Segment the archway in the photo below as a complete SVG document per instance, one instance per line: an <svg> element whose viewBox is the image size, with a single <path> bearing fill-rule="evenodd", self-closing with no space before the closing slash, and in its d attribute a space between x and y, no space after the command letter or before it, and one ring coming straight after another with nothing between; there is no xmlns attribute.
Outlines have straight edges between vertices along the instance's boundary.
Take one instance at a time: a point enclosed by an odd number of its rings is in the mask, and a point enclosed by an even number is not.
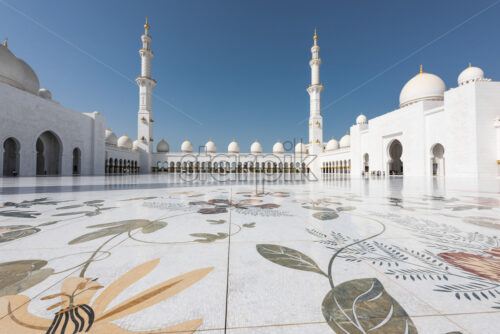
<svg viewBox="0 0 500 334"><path fill-rule="evenodd" d="M20 146L17 140L11 137L4 141L3 147L4 151L3 156L3 176L17 176L19 173L19 152Z"/></svg>
<svg viewBox="0 0 500 334"><path fill-rule="evenodd" d="M36 143L37 158L36 169L37 175L60 175L61 157L61 145L60 141L52 131L46 131L39 136Z"/></svg>
<svg viewBox="0 0 500 334"><path fill-rule="evenodd" d="M434 145L433 144L431 151L432 158L431 159L431 167L432 175L435 176L444 176L444 148L442 144L438 143Z"/></svg>
<svg viewBox="0 0 500 334"><path fill-rule="evenodd" d="M363 157L364 167L364 172L367 173L369 172L369 154L367 153L365 153Z"/></svg>
<svg viewBox="0 0 500 334"><path fill-rule="evenodd" d="M80 175L81 173L81 152L79 148L74 148L73 153L73 175Z"/></svg>
<svg viewBox="0 0 500 334"><path fill-rule="evenodd" d="M403 152L403 148L401 143L399 140L395 139L390 144L388 150L389 159L388 164L389 174L392 175L403 175L403 163L401 159L402 154Z"/></svg>

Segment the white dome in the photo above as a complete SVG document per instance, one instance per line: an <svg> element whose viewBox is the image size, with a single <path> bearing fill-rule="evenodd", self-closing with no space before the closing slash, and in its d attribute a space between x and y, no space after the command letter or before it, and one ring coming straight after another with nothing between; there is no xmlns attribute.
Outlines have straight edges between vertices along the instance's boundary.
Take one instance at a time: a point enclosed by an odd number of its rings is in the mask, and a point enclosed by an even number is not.
<svg viewBox="0 0 500 334"><path fill-rule="evenodd" d="M133 145L133 143L131 139L125 134L119 138L117 142L118 147L129 149L132 149Z"/></svg>
<svg viewBox="0 0 500 334"><path fill-rule="evenodd" d="M39 80L32 68L22 60L18 58L6 47L0 44L0 82L4 83L31 93L37 95L39 90Z"/></svg>
<svg viewBox="0 0 500 334"><path fill-rule="evenodd" d="M400 96L400 108L402 108L413 103L425 100L443 101L444 96L446 88L445 84L441 78L433 74L421 72L407 82L401 91Z"/></svg>
<svg viewBox="0 0 500 334"><path fill-rule="evenodd" d="M208 153L216 153L216 145L211 139L206 143L205 148L205 152Z"/></svg>
<svg viewBox="0 0 500 334"><path fill-rule="evenodd" d="M332 136L332 139L327 143L326 147L326 151L331 151L339 149L339 144L337 140L335 140Z"/></svg>
<svg viewBox="0 0 500 334"><path fill-rule="evenodd" d="M297 145L296 143L295 149L295 153L305 154L307 153L307 149L306 145L301 142L300 141Z"/></svg>
<svg viewBox="0 0 500 334"><path fill-rule="evenodd" d="M108 145L112 145L116 146L117 144L117 137L110 129L106 129L105 134L105 143Z"/></svg>
<svg viewBox="0 0 500 334"><path fill-rule="evenodd" d="M240 152L240 148L238 144L234 139L228 146L228 153L238 153Z"/></svg>
<svg viewBox="0 0 500 334"><path fill-rule="evenodd" d="M132 150L137 151L139 148L139 140L135 140L134 142L133 140Z"/></svg>
<svg viewBox="0 0 500 334"><path fill-rule="evenodd" d="M191 142L187 139L182 143L181 147L181 151L184 153L192 153L193 151L193 146Z"/></svg>
<svg viewBox="0 0 500 334"><path fill-rule="evenodd" d="M38 92L38 96L39 96L43 98L48 100L52 100L52 96L51 92L47 89L45 88L41 88Z"/></svg>
<svg viewBox="0 0 500 334"><path fill-rule="evenodd" d="M169 151L169 144L163 139L161 139L158 143L156 148L157 152L162 153L168 153Z"/></svg>
<svg viewBox="0 0 500 334"><path fill-rule="evenodd" d="M477 67L472 67L470 64L469 67L461 72L458 78L458 83L459 85L463 85L472 82L479 81L484 79L484 74L483 70Z"/></svg>
<svg viewBox="0 0 500 334"><path fill-rule="evenodd" d="M363 124L367 124L367 119L365 115L361 114L356 118L356 124L359 125Z"/></svg>
<svg viewBox="0 0 500 334"><path fill-rule="evenodd" d="M250 149L251 153L256 154L262 153L262 151L263 149L261 144L256 140L254 143L253 142Z"/></svg>
<svg viewBox="0 0 500 334"><path fill-rule="evenodd" d="M347 132L341 139L339 144L341 148L348 147L350 147L350 136Z"/></svg>
<svg viewBox="0 0 500 334"><path fill-rule="evenodd" d="M278 154L283 154L285 150L284 149L284 145L279 141L275 143L273 147L273 153Z"/></svg>

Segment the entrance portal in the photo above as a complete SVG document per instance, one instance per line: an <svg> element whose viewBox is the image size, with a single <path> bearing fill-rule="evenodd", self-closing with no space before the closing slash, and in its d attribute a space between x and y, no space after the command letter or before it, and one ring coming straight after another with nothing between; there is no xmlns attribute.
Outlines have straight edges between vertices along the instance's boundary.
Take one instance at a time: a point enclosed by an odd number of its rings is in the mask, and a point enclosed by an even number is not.
<svg viewBox="0 0 500 334"><path fill-rule="evenodd" d="M81 152L79 148L75 148L73 151L73 175L80 175L81 171Z"/></svg>
<svg viewBox="0 0 500 334"><path fill-rule="evenodd" d="M50 131L46 131L39 136L36 143L37 158L36 169L37 175L60 175L61 150L61 145L59 140L54 133Z"/></svg>
<svg viewBox="0 0 500 334"><path fill-rule="evenodd" d="M3 155L3 176L17 176L19 173L19 150L20 146L17 140L11 137L11 138L6 139L3 145L4 152Z"/></svg>
<svg viewBox="0 0 500 334"><path fill-rule="evenodd" d="M432 146L431 152L432 156L431 161L432 175L435 176L444 176L444 148L442 144L438 143Z"/></svg>
<svg viewBox="0 0 500 334"><path fill-rule="evenodd" d="M389 147L389 152L388 150L390 160L389 160L388 164L389 174L392 175L403 175L403 163L401 159L402 154L403 150L401 142L399 140L395 140L393 141L392 141Z"/></svg>

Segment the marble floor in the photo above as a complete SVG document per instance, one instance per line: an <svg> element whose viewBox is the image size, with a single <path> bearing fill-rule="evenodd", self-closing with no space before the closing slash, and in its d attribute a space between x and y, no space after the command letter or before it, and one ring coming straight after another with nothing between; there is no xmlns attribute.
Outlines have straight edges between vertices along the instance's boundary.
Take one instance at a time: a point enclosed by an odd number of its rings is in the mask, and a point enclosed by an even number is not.
<svg viewBox="0 0 500 334"><path fill-rule="evenodd" d="M330 176L316 182L308 182L298 177L280 177L266 182L233 178L218 180L205 177L188 180L179 176L148 175L142 176L31 178L0 178L0 333L235 333L464 333L500 333L500 180L451 180L392 177L363 179Z"/></svg>

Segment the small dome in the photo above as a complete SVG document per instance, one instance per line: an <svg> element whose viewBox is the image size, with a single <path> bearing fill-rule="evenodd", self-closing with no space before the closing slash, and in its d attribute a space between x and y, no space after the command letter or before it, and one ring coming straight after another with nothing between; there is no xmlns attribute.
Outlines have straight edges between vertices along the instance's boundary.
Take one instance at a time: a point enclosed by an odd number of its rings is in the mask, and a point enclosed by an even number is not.
<svg viewBox="0 0 500 334"><path fill-rule="evenodd" d="M105 134L105 143L108 145L112 145L116 146L118 138L117 137L110 129L106 129Z"/></svg>
<svg viewBox="0 0 500 334"><path fill-rule="evenodd" d="M192 153L193 151L193 146L191 142L187 139L182 143L181 147L181 151L184 153Z"/></svg>
<svg viewBox="0 0 500 334"><path fill-rule="evenodd" d="M261 144L256 140L254 143L252 143L250 150L252 154L261 154L263 149Z"/></svg>
<svg viewBox="0 0 500 334"><path fill-rule="evenodd" d="M205 152L208 153L216 153L216 145L211 139L206 143L205 148Z"/></svg>
<svg viewBox="0 0 500 334"><path fill-rule="evenodd" d="M356 124L359 125L363 124L367 124L367 119L365 115L361 114L356 118Z"/></svg>
<svg viewBox="0 0 500 334"><path fill-rule="evenodd" d="M163 139L161 139L158 143L156 148L157 152L162 153L168 153L169 151L169 144Z"/></svg>
<svg viewBox="0 0 500 334"><path fill-rule="evenodd" d="M240 148L238 144L234 139L228 146L228 153L238 153L240 152Z"/></svg>
<svg viewBox="0 0 500 334"><path fill-rule="evenodd" d="M349 147L350 147L350 136L347 132L341 139L339 143L340 148Z"/></svg>
<svg viewBox="0 0 500 334"><path fill-rule="evenodd" d="M278 154L283 154L285 152L284 145L279 141L275 143L273 147L273 153Z"/></svg>
<svg viewBox="0 0 500 334"><path fill-rule="evenodd" d="M33 94L38 95L39 87L39 81L37 76L31 67L21 59L16 57L8 48L1 44L0 45L0 82L1 82Z"/></svg>
<svg viewBox="0 0 500 334"><path fill-rule="evenodd" d="M295 149L295 153L305 154L307 153L307 149L306 145L301 142L300 142L296 144Z"/></svg>
<svg viewBox="0 0 500 334"><path fill-rule="evenodd" d="M52 96L51 92L47 89L45 88L41 88L38 93L38 97L39 96L43 98L48 100L52 100Z"/></svg>
<svg viewBox="0 0 500 334"><path fill-rule="evenodd" d="M421 72L407 82L401 91L400 96L400 109L406 106L417 102L426 100L441 101L444 99L444 93L446 89L445 84L441 78L433 74Z"/></svg>
<svg viewBox="0 0 500 334"><path fill-rule="evenodd" d="M458 84L460 85L464 85L471 82L480 81L484 79L484 73L482 69L480 68L469 65L469 67L461 72L458 78Z"/></svg>
<svg viewBox="0 0 500 334"><path fill-rule="evenodd" d="M337 140L335 140L332 136L332 139L327 143L326 147L326 151L331 151L339 149L339 144ZM359 119L359 116L358 117Z"/></svg>
<svg viewBox="0 0 500 334"><path fill-rule="evenodd" d="M135 140L134 142L133 140L132 150L137 151L139 148L139 140Z"/></svg>
<svg viewBox="0 0 500 334"><path fill-rule="evenodd" d="M117 142L118 147L129 149L132 149L133 145L133 143L131 139L125 134L119 138Z"/></svg>

